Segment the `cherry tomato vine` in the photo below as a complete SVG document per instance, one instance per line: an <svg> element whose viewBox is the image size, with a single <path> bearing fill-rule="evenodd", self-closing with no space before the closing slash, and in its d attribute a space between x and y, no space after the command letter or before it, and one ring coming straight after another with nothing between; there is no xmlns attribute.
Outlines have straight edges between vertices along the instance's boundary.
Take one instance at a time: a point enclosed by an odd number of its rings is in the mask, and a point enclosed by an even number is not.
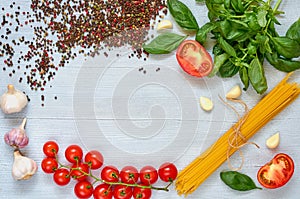
<svg viewBox="0 0 300 199"><path fill-rule="evenodd" d="M152 190L165 191L169 191L169 188L173 183L177 176L178 171L176 167L173 163L167 162L161 165L158 170L152 166L146 165L138 171L134 166L125 166L120 170L112 165L103 166L104 159L102 155L99 151L93 150L88 152L84 155L82 148L79 146L74 144L67 147L64 153L65 158L71 165L62 164L59 159L58 153L59 147L57 143L53 141L47 141L43 146L43 151L46 157L41 161L41 167L44 172L48 174L53 174L53 179L56 184L60 186L68 185L72 179L77 181L74 187L74 193L79 198L89 198L92 196L96 199L104 198L109 199L113 198L117 199L120 198L124 199L128 198L143 199L147 199L151 198ZM163 187L154 186L158 179L169 184ZM102 168L99 176L97 176L91 171L95 170Z"/></svg>

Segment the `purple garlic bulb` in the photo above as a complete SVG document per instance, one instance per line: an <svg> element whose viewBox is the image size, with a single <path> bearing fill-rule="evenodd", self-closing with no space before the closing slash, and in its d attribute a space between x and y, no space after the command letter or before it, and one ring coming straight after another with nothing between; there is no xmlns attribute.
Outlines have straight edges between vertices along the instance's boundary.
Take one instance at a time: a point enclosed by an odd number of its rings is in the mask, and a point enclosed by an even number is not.
<svg viewBox="0 0 300 199"><path fill-rule="evenodd" d="M23 148L28 145L29 139L26 134L26 132L24 128L26 123L26 118L24 118L22 123L18 128L14 128L10 131L8 132L4 135L4 139L5 143L15 148L16 149Z"/></svg>

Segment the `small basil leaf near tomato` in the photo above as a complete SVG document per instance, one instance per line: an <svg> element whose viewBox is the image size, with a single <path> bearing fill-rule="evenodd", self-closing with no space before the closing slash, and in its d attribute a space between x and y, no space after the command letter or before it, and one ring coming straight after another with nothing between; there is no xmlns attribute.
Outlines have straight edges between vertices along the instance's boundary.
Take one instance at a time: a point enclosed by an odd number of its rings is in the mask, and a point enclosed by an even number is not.
<svg viewBox="0 0 300 199"><path fill-rule="evenodd" d="M81 161L83 157L83 152L80 146L76 145L71 145L67 147L65 151L65 156L67 160L71 163L76 163Z"/></svg>
<svg viewBox="0 0 300 199"><path fill-rule="evenodd" d="M168 8L171 14L178 25L182 28L189 31L197 31L199 28L197 21L191 11L185 4L178 0L168 0L167 3Z"/></svg>
<svg viewBox="0 0 300 199"><path fill-rule="evenodd" d="M183 36L173 33L164 33L159 35L148 44L144 44L143 47L143 49L147 52L151 54L167 54L175 50L187 37L188 36Z"/></svg>
<svg viewBox="0 0 300 199"><path fill-rule="evenodd" d="M133 198L136 199L150 199L152 194L152 190L150 188L134 187L133 192ZM141 184L141 186L145 186L143 185Z"/></svg>
<svg viewBox="0 0 300 199"><path fill-rule="evenodd" d="M177 60L179 64L184 71L190 75L198 77L203 77L209 75L213 68L213 63L212 58L210 55L202 45L198 42L194 40L185 40L185 41L181 43L177 50L176 55Z"/></svg>
<svg viewBox="0 0 300 199"><path fill-rule="evenodd" d="M58 144L54 141L46 141L48 142L44 143L43 147L43 151L46 156L49 157L54 158L58 152L59 148Z"/></svg>
<svg viewBox="0 0 300 199"><path fill-rule="evenodd" d="M103 156L100 152L96 150L91 150L93 151L89 151L85 156L84 161L89 164L90 168L93 170L99 169L103 164L104 160Z"/></svg>
<svg viewBox="0 0 300 199"><path fill-rule="evenodd" d="M115 167L111 165L107 165L109 166L105 166L102 170L100 176L101 174L101 179L105 182L118 182L119 180L119 170Z"/></svg>
<svg viewBox="0 0 300 199"><path fill-rule="evenodd" d="M132 184L134 184L138 182L139 175L138 171L135 167L131 166L125 166L120 172L120 178L123 183Z"/></svg>
<svg viewBox="0 0 300 199"><path fill-rule="evenodd" d="M60 186L64 186L68 184L69 183L71 179L70 177L70 173L68 169L62 168L60 168L56 170L53 175L53 179L56 184Z"/></svg>
<svg viewBox="0 0 300 199"><path fill-rule="evenodd" d="M278 188L283 186L290 180L293 175L294 171L294 163L292 158L286 154L282 153L280 153L275 156L272 160L260 168L257 174L257 178L260 184L266 188L273 189Z"/></svg>
<svg viewBox="0 0 300 199"><path fill-rule="evenodd" d="M108 184L102 183L95 187L94 192L93 190L93 195L94 199L112 199L113 195L113 193L112 186Z"/></svg>
<svg viewBox="0 0 300 199"><path fill-rule="evenodd" d="M132 196L133 192L131 187L130 186L122 185L116 185L113 190L113 197L116 199L130 199Z"/></svg>
<svg viewBox="0 0 300 199"><path fill-rule="evenodd" d="M300 45L300 18L292 24L289 28L286 33L286 37L290 38L291 39L296 40Z"/></svg>
<svg viewBox="0 0 300 199"><path fill-rule="evenodd" d="M41 163L41 167L44 172L49 174L50 173L54 173L56 171L58 167L58 163L56 159L55 158L47 157L43 159Z"/></svg>
<svg viewBox="0 0 300 199"><path fill-rule="evenodd" d="M152 166L147 166L143 167L140 171L140 180L143 184L147 185L151 185L155 183L158 179L158 173L156 169Z"/></svg>
<svg viewBox="0 0 300 199"><path fill-rule="evenodd" d="M77 183L74 188L74 192L77 197L81 199L87 199L91 197L93 193L93 187L91 183L87 181L81 181Z"/></svg>
<svg viewBox="0 0 300 199"><path fill-rule="evenodd" d="M226 185L235 190L242 191L247 191L255 189L261 189L261 188L256 186L253 180L248 176L239 172L235 171L225 171L220 173L220 177L221 179Z"/></svg>
<svg viewBox="0 0 300 199"><path fill-rule="evenodd" d="M167 162L163 164L159 167L158 172L159 176L162 181L168 182L172 182L176 179L178 172L177 168L173 163Z"/></svg>

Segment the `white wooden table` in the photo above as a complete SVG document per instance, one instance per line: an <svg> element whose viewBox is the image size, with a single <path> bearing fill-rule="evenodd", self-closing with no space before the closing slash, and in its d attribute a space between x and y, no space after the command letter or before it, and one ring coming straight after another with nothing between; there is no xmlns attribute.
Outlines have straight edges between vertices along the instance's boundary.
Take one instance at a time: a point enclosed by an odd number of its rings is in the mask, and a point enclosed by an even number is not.
<svg viewBox="0 0 300 199"><path fill-rule="evenodd" d="M69 144L80 144L86 152L91 149L100 150L103 154L107 165L114 165L121 169L124 165L132 165L140 168L145 165L152 165L156 167L166 161L172 161L181 169L183 168L209 146L233 124L237 121L236 115L230 110L224 106L217 96L222 96L233 86L240 83L239 78L223 79L216 77L212 78L196 79L185 74L179 67L173 54L162 56L151 56L148 61L127 58L130 52L122 50L120 57L113 56L114 52L110 52L108 58L98 57L92 60L86 57L78 57L58 71L54 81L50 82L44 91L31 91L27 83L18 84L18 74L11 77L1 69L0 76L0 90L2 94L9 83L13 84L19 89L26 92L31 100L26 109L20 113L11 115L0 114L0 131L2 136L12 128L18 126L24 117L28 118L26 129L30 140L29 145L22 151L28 156L37 161L39 168L37 174L27 181L14 181L11 175L11 169L13 161L13 150L3 142L0 145L0 198L76 198L73 193L74 181L66 187L59 187L54 184L52 176L44 174L40 167L40 163L44 156L42 152L43 143L49 140L56 140L60 146L60 156L63 160L63 151ZM263 128L251 139L262 147L258 149L252 146L247 146L243 149L246 161L241 172L251 176L257 184L256 174L260 166L266 163L276 154L280 152L286 153L293 157L295 164L295 173L289 184L277 190L256 190L243 193L231 190L220 181L219 172L229 168L225 163L188 198L298 198L300 194L299 148L300 138L300 99L298 99ZM280 34L284 34L287 28L299 18L300 5L298 0L284 0L280 8L287 13L279 19L282 24L278 29ZM266 64L266 74L270 91L285 75ZM207 20L205 6L195 5L194 1L184 1L194 12L199 24L204 24ZM242 98L251 108L261 99L252 88L242 94ZM276 132L280 132L281 139L279 147L275 150L266 149L265 140ZM199 96L211 97L215 105L212 112L208 113L203 111L199 105ZM180 198L172 186L170 192L153 192L153 198L157 199L168 198ZM300 83L300 70L293 74L291 80ZM238 155L234 155L231 160L237 165L241 162ZM0 6L6 6L10 1L1 1ZM30 4L26 1L18 1L23 5ZM43 103L40 98L41 94L46 97ZM178 27L174 26L173 32L179 32ZM143 67L147 73L138 70ZM1 67L4 58L0 57ZM159 66L160 70L156 71Z"/></svg>

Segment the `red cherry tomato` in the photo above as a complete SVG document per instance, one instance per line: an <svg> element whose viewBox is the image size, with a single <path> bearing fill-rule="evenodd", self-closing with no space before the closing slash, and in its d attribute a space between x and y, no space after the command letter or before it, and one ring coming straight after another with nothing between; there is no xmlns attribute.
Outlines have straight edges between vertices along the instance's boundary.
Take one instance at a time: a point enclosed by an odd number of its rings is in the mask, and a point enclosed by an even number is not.
<svg viewBox="0 0 300 199"><path fill-rule="evenodd" d="M116 185L113 192L113 197L116 199L129 199L131 198L133 193L132 192L132 188L130 186L122 185Z"/></svg>
<svg viewBox="0 0 300 199"><path fill-rule="evenodd" d="M90 171L88 164L80 162L80 163L76 164L78 163L73 164L72 168L70 169L72 170L70 174L72 178L77 179L75 180L81 181L85 180L87 177L86 173L87 174L89 174L89 169Z"/></svg>
<svg viewBox="0 0 300 199"><path fill-rule="evenodd" d="M266 188L273 189L281 187L285 185L291 178L294 172L294 163L291 157L286 154L280 153L275 156L272 160L260 168L257 174L257 178L260 184Z"/></svg>
<svg viewBox="0 0 300 199"><path fill-rule="evenodd" d="M57 168L58 168L58 164L55 158L47 157L43 159L41 163L41 167L44 172L47 173L54 173Z"/></svg>
<svg viewBox="0 0 300 199"><path fill-rule="evenodd" d="M101 184L96 187L95 188L93 192L93 195L94 199L112 199L113 195L113 193L112 186L107 184L103 184L105 183Z"/></svg>
<svg viewBox="0 0 300 199"><path fill-rule="evenodd" d="M66 185L70 182L70 178L71 179L69 174L70 174L69 170L68 170L64 168L60 168L56 170L53 175L53 179L56 184L62 186Z"/></svg>
<svg viewBox="0 0 300 199"><path fill-rule="evenodd" d="M149 188L134 187L133 192L133 198L136 199L150 199L152 194L152 190Z"/></svg>
<svg viewBox="0 0 300 199"><path fill-rule="evenodd" d="M184 40L180 45L177 50L176 55L177 60L182 69L187 73L193 76L199 77L203 77L206 76L212 71L213 67L213 63L212 58L208 52L206 50L201 44L194 40Z"/></svg>
<svg viewBox="0 0 300 199"><path fill-rule="evenodd" d="M158 173L161 180L167 182L172 182L176 179L178 172L177 168L176 167L173 163L167 162L163 164L159 167Z"/></svg>
<svg viewBox="0 0 300 199"><path fill-rule="evenodd" d="M143 184L147 185L154 184L158 179L158 173L156 169L154 167L150 166L147 166L143 167L140 171L140 180Z"/></svg>
<svg viewBox="0 0 300 199"><path fill-rule="evenodd" d="M87 181L81 181L77 183L74 188L74 192L77 197L81 199L87 199L91 197L93 193L93 187L91 183Z"/></svg>
<svg viewBox="0 0 300 199"><path fill-rule="evenodd" d="M71 145L67 147L65 151L65 156L67 160L71 163L76 163L81 161L83 156L83 152L80 146L76 145Z"/></svg>
<svg viewBox="0 0 300 199"><path fill-rule="evenodd" d="M85 162L89 163L90 164L90 168L94 170L97 169L99 169L103 164L104 159L102 155L99 151L93 150L91 151L89 151L85 156Z"/></svg>
<svg viewBox="0 0 300 199"><path fill-rule="evenodd" d="M131 166L126 166L121 170L120 174L120 178L122 182L129 184L134 184L138 182L139 175L138 171L135 167Z"/></svg>
<svg viewBox="0 0 300 199"><path fill-rule="evenodd" d="M54 158L58 152L59 151L59 147L57 143L54 141L46 141L48 142L44 143L43 148L43 150L44 154L48 157L50 157Z"/></svg>
<svg viewBox="0 0 300 199"><path fill-rule="evenodd" d="M112 166L106 166L102 169L101 174L101 178L103 181L110 182L118 182L119 180L119 171L116 167Z"/></svg>

